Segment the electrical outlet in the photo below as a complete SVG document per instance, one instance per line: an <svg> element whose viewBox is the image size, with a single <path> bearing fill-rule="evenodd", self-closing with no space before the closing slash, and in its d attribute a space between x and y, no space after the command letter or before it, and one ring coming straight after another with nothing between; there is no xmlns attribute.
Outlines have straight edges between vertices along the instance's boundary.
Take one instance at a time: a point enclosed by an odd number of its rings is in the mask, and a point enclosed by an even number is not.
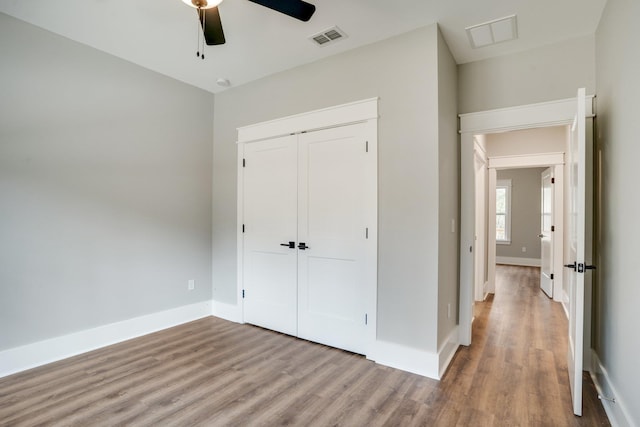
<svg viewBox="0 0 640 427"><path fill-rule="evenodd" d="M191 291L195 289L195 280L193 279L189 280L188 281L188 290Z"/></svg>
<svg viewBox="0 0 640 427"><path fill-rule="evenodd" d="M522 247L522 252L525 253L527 249L525 248L527 247Z"/></svg>

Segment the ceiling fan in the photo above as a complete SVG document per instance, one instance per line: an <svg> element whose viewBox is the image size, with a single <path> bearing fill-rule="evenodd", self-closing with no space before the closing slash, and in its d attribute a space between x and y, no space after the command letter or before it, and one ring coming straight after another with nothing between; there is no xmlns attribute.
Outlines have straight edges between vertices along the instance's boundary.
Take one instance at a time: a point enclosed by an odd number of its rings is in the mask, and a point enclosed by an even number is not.
<svg viewBox="0 0 640 427"><path fill-rule="evenodd" d="M219 13L218 6L223 0L181 0L186 4L197 9L199 19L203 30L204 38L207 45L220 45L225 43L225 38ZM315 11L316 6L301 0L248 0L250 1L305 22L311 18Z"/></svg>

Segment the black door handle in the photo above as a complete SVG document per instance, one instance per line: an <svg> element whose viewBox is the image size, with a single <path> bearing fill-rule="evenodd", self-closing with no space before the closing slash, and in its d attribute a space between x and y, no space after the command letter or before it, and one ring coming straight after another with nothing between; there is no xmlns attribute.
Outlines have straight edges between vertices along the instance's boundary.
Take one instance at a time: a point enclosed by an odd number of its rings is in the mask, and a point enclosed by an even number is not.
<svg viewBox="0 0 640 427"><path fill-rule="evenodd" d="M577 267L576 262L571 263L573 264L568 264L564 265L565 267L573 269L575 271L577 271Z"/></svg>
<svg viewBox="0 0 640 427"><path fill-rule="evenodd" d="M597 268L593 265L587 265L580 263L579 265L578 263L577 269L578 273L583 273L587 270L594 270Z"/></svg>
<svg viewBox="0 0 640 427"><path fill-rule="evenodd" d="M309 247L305 244L307 243L301 242L300 242L298 246L298 249L303 250L309 249Z"/></svg>
<svg viewBox="0 0 640 427"><path fill-rule="evenodd" d="M287 243L281 243L280 246L284 246L293 249L295 249L295 243L294 241L290 241Z"/></svg>

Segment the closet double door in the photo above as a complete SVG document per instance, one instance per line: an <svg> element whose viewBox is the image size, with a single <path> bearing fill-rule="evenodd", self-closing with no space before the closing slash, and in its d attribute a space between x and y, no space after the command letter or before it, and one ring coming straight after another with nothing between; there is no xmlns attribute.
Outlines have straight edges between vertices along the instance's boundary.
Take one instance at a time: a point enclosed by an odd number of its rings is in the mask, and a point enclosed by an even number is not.
<svg viewBox="0 0 640 427"><path fill-rule="evenodd" d="M245 144L243 175L243 310L245 322L324 344L364 354L368 320L367 305L375 286L367 275L366 261L371 235L367 203L371 188L371 168L375 169L375 156L370 156L365 124L359 124L277 138Z"/></svg>

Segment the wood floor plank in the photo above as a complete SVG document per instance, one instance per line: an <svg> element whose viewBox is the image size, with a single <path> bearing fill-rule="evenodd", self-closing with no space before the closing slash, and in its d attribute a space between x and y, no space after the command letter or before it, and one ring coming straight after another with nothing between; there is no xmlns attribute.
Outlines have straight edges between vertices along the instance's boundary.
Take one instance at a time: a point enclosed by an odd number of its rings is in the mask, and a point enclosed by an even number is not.
<svg viewBox="0 0 640 427"><path fill-rule="evenodd" d="M575 418L572 413L566 362L566 316L561 307L539 290L539 268L497 266L496 294L477 304L472 346L459 349L443 379L438 381L379 365L357 355L252 326L236 324L212 317L189 323L0 379L0 426L285 426L591 426L610 425L589 376L584 377L584 416Z"/></svg>

